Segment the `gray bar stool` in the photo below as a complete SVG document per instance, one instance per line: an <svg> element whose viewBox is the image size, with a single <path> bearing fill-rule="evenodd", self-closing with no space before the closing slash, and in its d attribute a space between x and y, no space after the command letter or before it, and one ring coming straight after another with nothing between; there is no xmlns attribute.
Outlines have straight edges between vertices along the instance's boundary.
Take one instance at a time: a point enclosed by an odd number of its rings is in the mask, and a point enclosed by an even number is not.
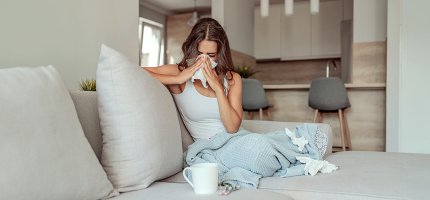
<svg viewBox="0 0 430 200"><path fill-rule="evenodd" d="M320 122L319 118L319 114L321 111L321 119L324 112L338 112L339 120L340 124L342 145L342 150L345 152L346 148L351 149L351 141L350 134L346 117L343 111L351 106L349 100L346 89L342 80L333 76L328 78L321 78L313 80L310 87L309 96L309 106L315 109L314 122Z"/></svg>
<svg viewBox="0 0 430 200"><path fill-rule="evenodd" d="M265 92L264 88L262 86L261 82L255 79L251 79L246 78L242 79L242 104L243 110L248 112L248 119L252 119L252 112L259 112L260 118L261 121L263 118L263 110L267 111L268 118L270 121L270 113L269 108L272 107L268 102Z"/></svg>

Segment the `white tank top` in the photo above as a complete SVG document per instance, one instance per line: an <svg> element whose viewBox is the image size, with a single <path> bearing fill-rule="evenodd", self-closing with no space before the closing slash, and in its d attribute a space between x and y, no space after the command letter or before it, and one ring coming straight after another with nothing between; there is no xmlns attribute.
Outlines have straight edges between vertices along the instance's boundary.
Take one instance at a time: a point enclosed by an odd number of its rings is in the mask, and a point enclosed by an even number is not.
<svg viewBox="0 0 430 200"><path fill-rule="evenodd" d="M172 94L175 100L184 123L191 135L195 139L208 139L220 132L225 132L226 130L220 118L218 103L216 97L208 97L203 95L198 92L194 86L193 82L189 80L185 83L185 87L182 93L178 94ZM224 86L226 94L228 90L228 82L224 77Z"/></svg>

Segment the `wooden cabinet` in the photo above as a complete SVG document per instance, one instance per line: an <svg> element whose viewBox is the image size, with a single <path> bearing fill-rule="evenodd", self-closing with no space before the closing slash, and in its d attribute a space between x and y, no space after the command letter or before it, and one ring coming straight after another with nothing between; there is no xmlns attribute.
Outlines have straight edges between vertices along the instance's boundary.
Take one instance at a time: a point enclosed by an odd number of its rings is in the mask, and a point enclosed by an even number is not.
<svg viewBox="0 0 430 200"><path fill-rule="evenodd" d="M260 12L260 8L256 7L254 11L254 45L255 49L254 52L256 59L272 59L281 57L281 43L280 45L281 35L280 27L281 21L281 13L282 5L278 4L279 5L274 5L270 6L269 11L269 16L264 18L261 17Z"/></svg>
<svg viewBox="0 0 430 200"><path fill-rule="evenodd" d="M308 59L327 58L340 57L341 53L341 25L343 9L342 1L339 0L320 2L320 13L316 15L310 15L310 4L308 1L294 2L294 14L290 16L284 16L283 4L275 4L270 6L269 15L267 18L261 18L259 10L260 8L256 6L255 13L255 24L254 28L255 32L255 55L256 59L271 59L275 58L283 60L293 60Z"/></svg>

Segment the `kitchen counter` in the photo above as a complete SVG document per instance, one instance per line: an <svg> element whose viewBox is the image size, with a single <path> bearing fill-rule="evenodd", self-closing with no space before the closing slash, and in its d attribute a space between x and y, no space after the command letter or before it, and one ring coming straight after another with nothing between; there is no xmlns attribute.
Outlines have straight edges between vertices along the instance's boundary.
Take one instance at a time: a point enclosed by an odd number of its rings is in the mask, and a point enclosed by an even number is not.
<svg viewBox="0 0 430 200"><path fill-rule="evenodd" d="M386 83L345 83L347 89L351 107L345 110L351 134L352 146L352 150L375 151L385 151L385 139L386 87ZM314 110L308 106L309 88L311 84L265 84L264 87L270 104L272 104L271 112L272 120L280 121L313 122ZM334 135L334 142L335 146L341 146L339 120L337 113L325 113L323 122L331 125ZM258 115L254 115L254 119L258 119Z"/></svg>
<svg viewBox="0 0 430 200"><path fill-rule="evenodd" d="M307 90L310 88L310 84L264 84L263 87L266 90ZM358 89L371 90L375 89L378 90L387 88L385 83L346 83L345 86L348 89Z"/></svg>

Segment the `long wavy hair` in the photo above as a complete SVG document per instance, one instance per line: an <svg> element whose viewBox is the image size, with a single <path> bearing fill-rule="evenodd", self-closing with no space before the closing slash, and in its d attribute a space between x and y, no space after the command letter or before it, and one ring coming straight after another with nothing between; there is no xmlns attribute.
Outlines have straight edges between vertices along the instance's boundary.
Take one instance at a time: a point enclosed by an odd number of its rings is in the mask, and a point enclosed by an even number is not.
<svg viewBox="0 0 430 200"><path fill-rule="evenodd" d="M182 51L184 56L180 62L178 63L178 67L180 71L184 70L185 68L189 67L186 61L187 59L196 57L199 55L198 48L199 43L204 40L213 41L217 43L218 66L215 69L218 75L222 75L226 76L228 80L232 80L233 63L228 39L226 34L224 30L220 24L214 19L210 18L202 18L196 23L185 41L182 45Z"/></svg>

